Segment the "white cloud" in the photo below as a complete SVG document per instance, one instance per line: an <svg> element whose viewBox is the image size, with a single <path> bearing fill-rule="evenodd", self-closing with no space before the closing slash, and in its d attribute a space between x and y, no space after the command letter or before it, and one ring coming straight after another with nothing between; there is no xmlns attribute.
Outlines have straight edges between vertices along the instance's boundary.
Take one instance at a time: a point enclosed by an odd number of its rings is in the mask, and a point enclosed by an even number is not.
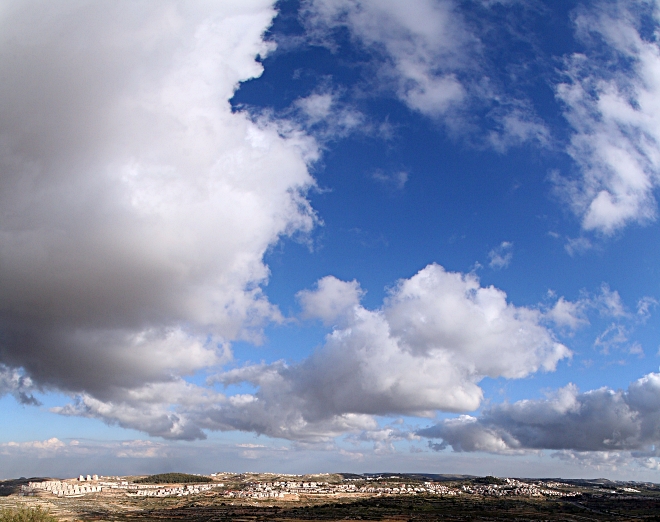
<svg viewBox="0 0 660 522"><path fill-rule="evenodd" d="M443 440L443 445L451 445L455 451L485 451L498 453L513 450L536 450L551 449L572 452L600 452L633 451L637 457L648 457L647 453L660 442L660 374L651 373L632 383L626 391L603 388L582 393L572 384L560 389L551 397L541 400L527 400L490 406L477 418L463 418L445 420L434 426L418 431L419 435Z"/></svg>
<svg viewBox="0 0 660 522"><path fill-rule="evenodd" d="M600 334L599 334L594 342L594 347L600 348L601 352L608 355L611 349L617 348L628 341L628 334L627 330L623 325L612 323Z"/></svg>
<svg viewBox="0 0 660 522"><path fill-rule="evenodd" d="M479 143L487 143L500 152L526 142L534 142L546 147L550 141L550 134L545 124L535 113L530 103L518 96L508 96L504 86L498 87L492 77L498 74L487 62L482 49L488 44L482 42L462 14L458 3L453 0L419 0L404 3L396 0L305 0L302 11L308 38L332 47L336 46L332 39L333 32L339 27L346 28L354 40L371 54L371 77L376 78L369 90L391 92L412 110L444 123L450 131L460 134L478 133L485 125L474 125L474 116L469 110L478 107L478 112L488 107L487 124L489 130Z"/></svg>
<svg viewBox="0 0 660 522"><path fill-rule="evenodd" d="M558 327L566 327L573 330L590 323L585 314L585 305L584 301L573 302L565 300L563 296L558 299L550 310L546 313L546 317L555 323Z"/></svg>
<svg viewBox="0 0 660 522"><path fill-rule="evenodd" d="M622 318L627 317L628 314L618 292L610 290L609 285L605 284L601 284L600 294L593 299L591 305L598 310L601 315L605 317Z"/></svg>
<svg viewBox="0 0 660 522"><path fill-rule="evenodd" d="M78 459L93 456L97 458L101 455L119 458L147 458L151 459L171 457L173 453L173 448L164 443L143 440L109 441L100 442L96 441L85 441L71 440L66 442L54 437L46 440L0 443L0 455L11 457L23 458L27 457L43 459L72 458Z"/></svg>
<svg viewBox="0 0 660 522"><path fill-rule="evenodd" d="M303 98L299 98L295 101L289 114L309 133L321 141L343 138L354 132L369 133L374 130L372 125L368 123L365 115L353 106L341 101L340 93L322 89Z"/></svg>
<svg viewBox="0 0 660 522"><path fill-rule="evenodd" d="M303 309L303 316L310 318L317 318L322 320L325 324L330 325L339 319L344 324L354 314L364 293L360 287L358 281L344 282L330 275L318 280L315 291L304 290L296 294Z"/></svg>
<svg viewBox="0 0 660 522"><path fill-rule="evenodd" d="M593 244L588 238L582 237L576 238L568 238L565 247L566 252L571 256L573 256L576 254L584 254L593 248ZM558 177L553 175L553 180L560 185L565 182Z"/></svg>
<svg viewBox="0 0 660 522"><path fill-rule="evenodd" d="M513 249L513 243L504 240L498 247L491 250L488 255L489 260L489 265L492 269L497 270L508 267L513 257L512 247Z"/></svg>
<svg viewBox="0 0 660 522"><path fill-rule="evenodd" d="M167 439L190 440L207 438L194 417L199 412L227 401L226 397L203 387L193 385L180 378L169 382L147 383L140 387L115 390L102 400L87 393L80 394L74 402L63 407L55 407L50 410L62 415L98 418L109 424L142 431L152 436L157 436Z"/></svg>
<svg viewBox="0 0 660 522"><path fill-rule="evenodd" d="M582 220L583 229L610 234L633 222L645 223L656 218L656 201L653 193L660 181L660 51L657 42L641 38L639 27L643 24L641 11L649 2L636 1L598 4L589 10L582 10L576 20L578 33L588 46L587 54L575 54L569 60L566 72L569 81L558 86L556 95L566 106L565 114L574 131L569 151L581 169L581 177L572 181L562 180L561 190ZM602 49L601 42L605 43L608 55L597 54L596 49Z"/></svg>
<svg viewBox="0 0 660 522"><path fill-rule="evenodd" d="M306 311L337 324L322 348L300 364L289 366L283 363L249 366L221 374L215 379L226 384L248 382L259 388L234 407L229 403L205 413L209 429L239 429L293 439L322 440L343 432L373 431L376 427L373 416L394 414L431 415L435 410L452 411L473 410L479 406L483 393L478 384L483 377L521 378L540 370L553 371L559 361L570 356L570 351L555 340L550 332L540 324L543 319L542 312L508 304L504 292L493 287L481 287L476 276L447 272L439 265L430 265L411 278L399 282L379 310L371 311L358 304L360 290L355 282L347 283L331 278L321 279L316 290L300 294Z"/></svg>
<svg viewBox="0 0 660 522"><path fill-rule="evenodd" d="M164 444L151 441L139 440L133 440L131 441L123 441L116 445L106 445L107 450L110 450L117 458L138 459L157 459L171 457L174 452L172 448ZM98 452L98 448L91 448L87 447L86 449Z"/></svg>
<svg viewBox="0 0 660 522"><path fill-rule="evenodd" d="M568 301L562 296L557 299L552 307L545 312L545 317L561 328L567 328L571 330L590 324L588 317L588 312L597 312L600 317L615 319L621 321L631 319L631 315L627 312L618 292L610 289L609 285L603 282L598 293L592 294L582 291L579 299L575 301ZM653 300L648 301L648 308L646 303L649 298L644 298L637 303L640 311L638 317L643 318L652 304ZM625 330L625 325L618 323L612 323L611 329Z"/></svg>
<svg viewBox="0 0 660 522"><path fill-rule="evenodd" d="M52 438L42 441L36 441L16 442L12 441L5 443L0 443L0 453L7 455L19 453L29 453L38 455L40 457L51 456L66 447L66 444L57 438Z"/></svg>
<svg viewBox="0 0 660 522"><path fill-rule="evenodd" d="M403 190L409 178L408 172L404 171L399 171L388 174L380 170L377 170L372 174L372 178L386 187L398 191Z"/></svg>
<svg viewBox="0 0 660 522"><path fill-rule="evenodd" d="M128 426L140 424L139 411L99 413L103 404L122 409L127 395L172 382L175 389L183 376L226 362L231 355L226 342L240 338L258 341L263 324L283 318L260 290L270 274L262 255L282 237L310 231L316 219L304 194L314 184L307 167L318 155L316 143L303 133L264 119L254 121L244 113L232 111L229 101L239 82L261 75L262 67L254 58L273 49L262 39L275 13L272 0L236 0L191 3L166 0L162 2L5 2L0 20L0 73L4 79L0 101L0 206L0 318L3 328L0 362L12 371L21 367L36 384L81 394L84 408ZM153 427L143 418L149 432L175 436L198 436L172 426Z"/></svg>
<svg viewBox="0 0 660 522"><path fill-rule="evenodd" d="M637 307L637 315L640 322L645 323L651 315L651 310L656 308L658 305L658 301L652 297L646 296L638 300Z"/></svg>
<svg viewBox="0 0 660 522"><path fill-rule="evenodd" d="M644 352L643 348L641 344L637 342L636 342L629 346L628 351L629 354L636 355L642 357L644 356Z"/></svg>
<svg viewBox="0 0 660 522"><path fill-rule="evenodd" d="M576 464L580 467L606 471L615 471L621 467L627 467L633 460L629 452L615 451L583 451L561 450L551 454L552 458L555 458L571 464ZM647 462L655 459L646 459L646 462L641 464L646 466Z"/></svg>
<svg viewBox="0 0 660 522"><path fill-rule="evenodd" d="M312 23L316 28L343 25L349 28L354 37L367 46L386 55L386 65L380 69L380 75L392 82L399 97L410 107L423 113L436 116L441 115L457 104L461 104L466 92L453 71L464 66L460 59L465 46L469 44L470 38L451 2L422 0L411 4L404 4L395 0L364 1L356 0L323 0L307 2L308 23Z"/></svg>
<svg viewBox="0 0 660 522"><path fill-rule="evenodd" d="M314 93L304 98L298 99L295 103L303 112L312 124L328 118L331 114L332 106L334 102L333 95L330 93Z"/></svg>
<svg viewBox="0 0 660 522"><path fill-rule="evenodd" d="M387 425L378 427L374 429L365 430L360 433L347 436L344 440L356 446L360 446L364 443L369 443L373 444L373 454L378 455L382 455L395 454L397 450L394 444L401 441L414 442L421 440L419 436L415 434L413 429L406 425L404 419L399 418L394 420ZM423 451L415 446L410 445L410 450L414 452Z"/></svg>
<svg viewBox="0 0 660 522"><path fill-rule="evenodd" d="M504 153L513 146L519 145L528 142L534 142L543 147L547 147L551 140L550 132L544 122L536 116L531 108L527 107L515 107L515 105L500 112L502 114L493 115L498 124L497 129L490 132L488 139L493 148L499 152Z"/></svg>

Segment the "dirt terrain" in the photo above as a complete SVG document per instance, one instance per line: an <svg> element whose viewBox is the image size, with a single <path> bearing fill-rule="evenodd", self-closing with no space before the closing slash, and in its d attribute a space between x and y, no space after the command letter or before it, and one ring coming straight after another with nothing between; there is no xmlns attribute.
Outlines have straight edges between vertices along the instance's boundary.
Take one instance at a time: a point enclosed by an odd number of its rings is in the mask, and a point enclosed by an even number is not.
<svg viewBox="0 0 660 522"><path fill-rule="evenodd" d="M660 521L660 489L653 485L631 487L584 483L562 484L565 492L573 492L574 496L526 496L521 494L496 496L498 489L508 487L474 479L446 482L448 487L465 493L452 495L412 494L371 494L359 493L307 494L290 495L285 498L228 498L228 487L234 490L255 488L260 482L273 484L273 476L237 475L223 478L224 489L216 489L189 496L174 496L162 498L134 496L120 489L74 497L59 497L43 490L25 495L27 480L0 483L0 508L22 506L46 508L61 521L155 522L180 521L204 522L244 521L302 522L352 520L399 521L453 521L474 520L493 521L516 520L541 521ZM342 476L326 476L324 480L342 484ZM401 485L401 479L392 477L388 486ZM415 485L415 481L408 476L406 483Z"/></svg>

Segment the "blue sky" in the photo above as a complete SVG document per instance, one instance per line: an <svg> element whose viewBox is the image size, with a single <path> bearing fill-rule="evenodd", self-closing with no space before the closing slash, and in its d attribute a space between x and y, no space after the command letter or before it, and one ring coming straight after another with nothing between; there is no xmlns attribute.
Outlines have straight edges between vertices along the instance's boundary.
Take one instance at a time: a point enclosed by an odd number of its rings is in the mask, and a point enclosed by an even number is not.
<svg viewBox="0 0 660 522"><path fill-rule="evenodd" d="M655 481L660 467L660 346L657 323L660 288L657 200L660 181L660 4L650 0L619 2L319 0L187 2L7 2L1 12L0 70L8 81L0 98L0 199L0 476L166 471L410 471L532 476L602 476Z"/></svg>

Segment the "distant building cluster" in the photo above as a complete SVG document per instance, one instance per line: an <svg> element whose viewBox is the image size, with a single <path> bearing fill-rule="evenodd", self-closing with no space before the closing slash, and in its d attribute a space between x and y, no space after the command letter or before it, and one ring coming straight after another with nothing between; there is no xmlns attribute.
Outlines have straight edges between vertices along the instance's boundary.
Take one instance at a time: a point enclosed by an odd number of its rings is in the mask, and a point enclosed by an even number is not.
<svg viewBox="0 0 660 522"><path fill-rule="evenodd" d="M141 485L131 484L127 487L129 495L149 497L168 497L173 496L182 497L202 493L225 485L221 483L212 483L210 484L201 484L174 486L167 486Z"/></svg>
<svg viewBox="0 0 660 522"><path fill-rule="evenodd" d="M387 486L374 486L370 485L359 488L357 491L363 493L368 493L380 495L412 495L425 494L444 495L451 496L459 494L458 490L436 483L426 482L422 485L416 484L402 484Z"/></svg>
<svg viewBox="0 0 660 522"><path fill-rule="evenodd" d="M232 497L257 498L284 498L287 496L303 494L321 494L344 493L353 493L357 491L357 487L353 484L329 484L328 482L302 481L276 481L272 482L260 482L247 484L242 490L230 491L225 495Z"/></svg>
<svg viewBox="0 0 660 522"><path fill-rule="evenodd" d="M418 484L401 484L385 486L379 486L369 485L360 487L353 483L350 478L345 481L350 483L331 484L326 482L275 482L253 483L239 491L228 492L228 496L255 498L270 498L285 497L285 495L314 494L373 494L380 495L384 494L395 495L437 494L448 495L457 495L458 491L436 483L427 482L422 487Z"/></svg>
<svg viewBox="0 0 660 522"><path fill-rule="evenodd" d="M563 497L578 496L577 492L544 488L534 484L530 484L513 479L504 479L504 484L470 485L463 485L459 488L453 488L439 483L429 482L410 484L403 483L397 484L368 484L361 486L356 485L352 479L346 479L343 483L333 484L326 482L310 482L288 481L261 482L249 483L239 490L225 492L225 496L239 498L285 498L292 495L309 494L321 495L334 494L398 495L435 495L452 496L464 494L472 494L486 496L522 496L539 497L544 496Z"/></svg>
<svg viewBox="0 0 660 522"><path fill-rule="evenodd" d="M572 497L580 495L573 491L561 491L554 489L544 489L539 485L526 483L515 479L505 478L503 484L471 485L465 485L461 486L461 491L472 494L477 494L485 496L493 496L497 497L510 496L521 496L540 497L544 496L563 497Z"/></svg>
<svg viewBox="0 0 660 522"><path fill-rule="evenodd" d="M93 485L79 485L74 483L56 480L55 481L29 482L28 485L22 485L22 494L31 493L37 490L47 491L59 497L70 497L81 496L90 493L100 493L102 490L102 486L97 484Z"/></svg>
<svg viewBox="0 0 660 522"><path fill-rule="evenodd" d="M100 477L96 475L81 475L76 479L30 482L21 489L22 495L34 495L40 492L48 492L59 497L77 497L91 493L120 494L135 497L186 497L216 490L215 494L229 498L246 499L272 499L295 500L301 495L368 496L399 495L440 495L444 496L475 495L498 497L512 496L543 497L575 497L581 494L568 484L552 481L543 481L524 482L517 479L494 479L487 484L476 481L463 481L447 485L437 482L410 482L394 476L389 477L346 478L339 481L300 481L301 475L272 476L280 480L263 480L265 472L256 476L249 474L228 474L229 485L218 481L224 474L211 474L214 482L182 484L138 484L121 477ZM635 488L623 487L621 492L640 493ZM608 491L597 489L604 493Z"/></svg>

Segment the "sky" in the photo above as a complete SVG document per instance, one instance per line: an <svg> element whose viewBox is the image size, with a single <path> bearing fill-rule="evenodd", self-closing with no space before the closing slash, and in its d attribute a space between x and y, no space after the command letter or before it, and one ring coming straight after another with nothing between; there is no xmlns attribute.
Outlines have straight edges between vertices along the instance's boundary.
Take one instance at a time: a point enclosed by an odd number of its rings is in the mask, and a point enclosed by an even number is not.
<svg viewBox="0 0 660 522"><path fill-rule="evenodd" d="M231 471L314 472L417 472L532 477L593 477L660 482L660 222L660 0L201 0L194 2L167 0L6 0L0 3L0 354L0 477Z"/></svg>

